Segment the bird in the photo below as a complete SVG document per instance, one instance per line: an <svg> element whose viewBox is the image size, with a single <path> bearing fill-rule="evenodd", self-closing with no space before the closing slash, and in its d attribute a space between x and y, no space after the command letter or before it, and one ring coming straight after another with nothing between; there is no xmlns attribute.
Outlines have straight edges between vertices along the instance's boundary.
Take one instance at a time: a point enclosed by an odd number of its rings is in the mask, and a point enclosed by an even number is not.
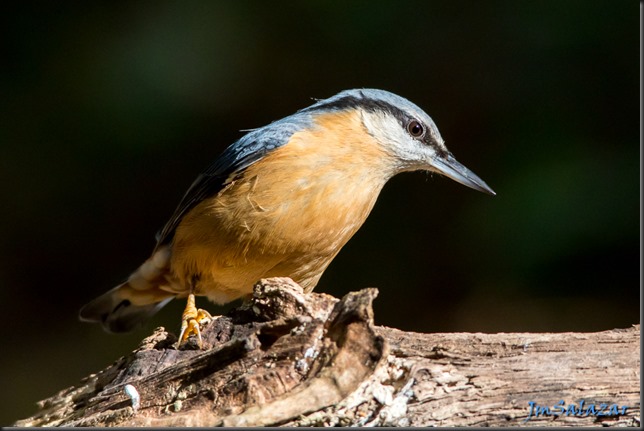
<svg viewBox="0 0 644 431"><path fill-rule="evenodd" d="M314 99L315 103L281 119L259 128L247 130L243 136L224 150L214 162L194 180L165 225L157 235L156 244L149 258L122 283L86 304L79 313L81 321L98 322L109 332L127 332L139 326L174 298L187 298L179 339L180 345L194 335L202 347L201 328L213 318L206 310L196 308L195 296L204 296L217 305L252 295L253 284L264 277L290 277L307 293L312 291L331 262L366 220L386 182L398 173L420 170L440 174L478 191L491 195L496 194L484 181L455 159L447 148L432 118L409 100L385 90L361 88L345 90L327 99Z"/></svg>

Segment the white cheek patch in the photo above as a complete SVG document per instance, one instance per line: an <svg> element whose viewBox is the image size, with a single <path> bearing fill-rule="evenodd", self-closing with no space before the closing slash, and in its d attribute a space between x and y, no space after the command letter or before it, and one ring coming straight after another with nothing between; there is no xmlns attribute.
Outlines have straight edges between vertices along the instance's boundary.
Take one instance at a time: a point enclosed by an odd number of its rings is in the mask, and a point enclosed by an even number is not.
<svg viewBox="0 0 644 431"><path fill-rule="evenodd" d="M381 144L383 149L394 157L398 164L398 170L402 171L414 169L428 169L432 159L435 157L435 150L422 142L411 137L405 129L395 117L379 112L370 112L362 111L362 120L367 132L371 135Z"/></svg>
<svg viewBox="0 0 644 431"><path fill-rule="evenodd" d="M388 147L391 146L391 142L395 142L401 145L405 145L405 141L410 138L401 126L397 119L389 115L378 112L368 112L362 111L362 117L363 123L370 134L380 142L384 144Z"/></svg>

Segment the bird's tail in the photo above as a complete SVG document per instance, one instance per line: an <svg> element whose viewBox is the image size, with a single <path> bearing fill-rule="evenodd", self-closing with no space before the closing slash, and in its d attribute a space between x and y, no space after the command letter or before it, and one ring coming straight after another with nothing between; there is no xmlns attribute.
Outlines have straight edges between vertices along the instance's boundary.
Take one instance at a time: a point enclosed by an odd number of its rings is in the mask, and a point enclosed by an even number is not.
<svg viewBox="0 0 644 431"><path fill-rule="evenodd" d="M109 332L127 332L142 324L177 295L176 291L168 275L170 252L168 247L163 247L158 250L131 275L126 282L112 289L91 301L80 310L79 317L81 321L101 323L104 329Z"/></svg>

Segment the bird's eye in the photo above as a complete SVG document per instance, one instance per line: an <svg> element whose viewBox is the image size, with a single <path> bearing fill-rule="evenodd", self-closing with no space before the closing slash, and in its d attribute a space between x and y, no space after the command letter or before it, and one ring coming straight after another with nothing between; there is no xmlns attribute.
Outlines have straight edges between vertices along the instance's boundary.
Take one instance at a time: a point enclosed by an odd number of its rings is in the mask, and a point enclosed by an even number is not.
<svg viewBox="0 0 644 431"><path fill-rule="evenodd" d="M423 126L420 122L416 120L411 120L407 125L407 130L410 135L415 138L419 138L423 135L425 130Z"/></svg>

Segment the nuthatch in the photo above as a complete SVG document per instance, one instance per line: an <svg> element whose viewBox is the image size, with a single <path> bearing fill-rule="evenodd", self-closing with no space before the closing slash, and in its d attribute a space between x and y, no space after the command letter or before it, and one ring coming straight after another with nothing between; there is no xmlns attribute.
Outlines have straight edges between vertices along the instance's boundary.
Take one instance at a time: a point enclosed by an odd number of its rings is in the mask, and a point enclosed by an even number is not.
<svg viewBox="0 0 644 431"><path fill-rule="evenodd" d="M201 341L199 326L211 317L208 313L195 307L195 296L205 296L215 303L222 304L251 294L255 281L268 277L289 277L301 285L306 292L313 290L327 266L365 221L385 183L396 174L407 171L424 170L439 173L473 189L494 195L493 190L471 171L457 161L447 149L434 122L423 110L400 96L378 89L356 89L345 91L298 111L290 116L249 132L229 147L195 180L158 236L152 255L125 282L85 305L80 312L80 320L100 322L106 330L114 332L128 331L152 315L174 297L188 297L188 303L183 314L180 343L193 334Z"/></svg>

